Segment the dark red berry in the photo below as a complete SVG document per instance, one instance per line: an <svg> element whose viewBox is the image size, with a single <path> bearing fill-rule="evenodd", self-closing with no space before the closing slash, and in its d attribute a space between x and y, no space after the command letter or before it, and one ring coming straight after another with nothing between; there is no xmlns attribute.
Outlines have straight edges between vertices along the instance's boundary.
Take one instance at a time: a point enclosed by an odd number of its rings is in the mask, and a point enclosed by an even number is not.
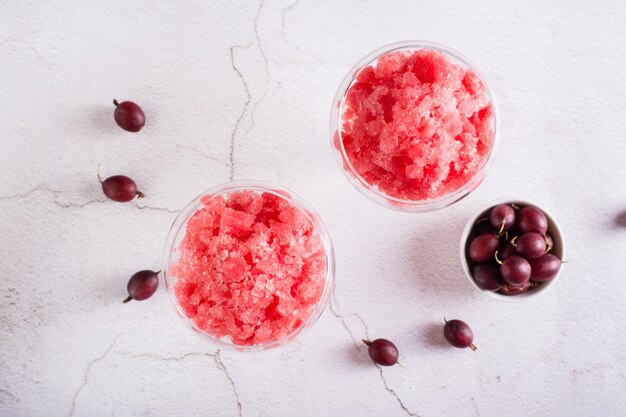
<svg viewBox="0 0 626 417"><path fill-rule="evenodd" d="M151 297L157 290L159 283L158 275L160 271L158 272L154 272L150 270L143 270L134 274L129 280L127 285L127 289L129 296L122 303L126 303L132 300L141 301Z"/></svg>
<svg viewBox="0 0 626 417"><path fill-rule="evenodd" d="M517 214L517 220L516 225L522 233L534 232L542 235L546 233L548 228L548 220L544 213L536 207L532 206L526 206L519 210Z"/></svg>
<svg viewBox="0 0 626 417"><path fill-rule="evenodd" d="M115 201L122 202L126 202L130 201L136 197L143 198L144 194L140 191L138 191L136 183L129 177L121 175L116 175L108 178L103 181L101 179L102 190L107 197Z"/></svg>
<svg viewBox="0 0 626 417"><path fill-rule="evenodd" d="M384 366L391 366L397 363L399 355L397 347L390 341L385 339L377 339L373 341L365 340L362 341L368 346L368 353L372 360L377 364Z"/></svg>
<svg viewBox="0 0 626 417"><path fill-rule="evenodd" d="M114 113L114 117L116 122L121 128L130 132L137 132L141 130L145 124L145 116L141 108L136 103L129 101L118 103L116 99L112 101L116 107Z"/></svg>
<svg viewBox="0 0 626 417"><path fill-rule="evenodd" d="M542 256L546 251L546 239L542 235L532 232L524 233L515 240L515 244L516 248L518 254L527 259L534 259Z"/></svg>
<svg viewBox="0 0 626 417"><path fill-rule="evenodd" d="M516 247L511 244L511 240L503 240L500 245L500 248L498 254L498 258L503 260L517 253L517 251Z"/></svg>
<svg viewBox="0 0 626 417"><path fill-rule="evenodd" d="M491 291L498 291L501 287L501 283L502 279L500 273L500 269L498 265L489 263L490 264L480 264L475 267L473 273L474 280L479 287L486 290Z"/></svg>
<svg viewBox="0 0 626 417"><path fill-rule="evenodd" d="M536 259L530 261L532 271L531 274L531 278L533 281L542 282L548 281L556 276L560 268L562 261L557 257L553 255L548 253Z"/></svg>
<svg viewBox="0 0 626 417"><path fill-rule="evenodd" d="M490 216L489 218L491 226L499 232L505 231L510 229L514 225L516 216L515 211L510 205L502 204L493 208L490 212Z"/></svg>
<svg viewBox="0 0 626 417"><path fill-rule="evenodd" d="M513 255L502 261L500 268L501 275L506 282L514 286L520 286L529 281L531 274L531 265L527 260L517 255Z"/></svg>
<svg viewBox="0 0 626 417"><path fill-rule="evenodd" d="M469 256L472 261L477 262L484 262L492 259L495 253L498 248L499 242L498 236L495 234L483 234L473 239L470 245L469 250Z"/></svg>
<svg viewBox="0 0 626 417"><path fill-rule="evenodd" d="M491 225L488 218L486 218L478 221L475 228L475 233L477 236L489 233L490 234L497 234L499 229L495 230Z"/></svg>
<svg viewBox="0 0 626 417"><path fill-rule="evenodd" d="M526 281L525 283L519 286L514 286L510 284L506 283L501 287L500 292L505 295L511 296L520 294L526 292L530 287L530 281Z"/></svg>
<svg viewBox="0 0 626 417"><path fill-rule="evenodd" d="M473 350L477 349L475 345L473 345L473 333L470 327L464 322L460 320L452 320L448 321L444 319L445 323L444 328L444 335L447 341L453 346L459 348L465 348L469 347Z"/></svg>

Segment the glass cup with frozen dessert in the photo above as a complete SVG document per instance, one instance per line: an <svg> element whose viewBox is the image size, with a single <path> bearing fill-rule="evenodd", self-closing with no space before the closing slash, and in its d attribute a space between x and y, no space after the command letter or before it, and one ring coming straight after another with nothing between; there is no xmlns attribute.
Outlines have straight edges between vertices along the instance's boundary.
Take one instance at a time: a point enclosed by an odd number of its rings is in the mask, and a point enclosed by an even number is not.
<svg viewBox="0 0 626 417"><path fill-rule="evenodd" d="M314 323L328 303L334 280L334 252L328 233L317 214L289 191L273 185L258 182L243 181L224 184L208 190L192 201L179 215L172 227L167 239L163 274L164 286L169 294L179 315L196 331L218 345L242 351L271 349L291 341Z"/></svg>
<svg viewBox="0 0 626 417"><path fill-rule="evenodd" d="M364 58L350 71L341 84L334 101L331 113L331 139L333 148L347 176L356 187L372 200L397 210L414 212L436 210L460 200L478 186L485 176L495 153L498 132L495 100L489 86L474 65L459 53L437 44L415 41L409 41L388 45L373 52Z"/></svg>

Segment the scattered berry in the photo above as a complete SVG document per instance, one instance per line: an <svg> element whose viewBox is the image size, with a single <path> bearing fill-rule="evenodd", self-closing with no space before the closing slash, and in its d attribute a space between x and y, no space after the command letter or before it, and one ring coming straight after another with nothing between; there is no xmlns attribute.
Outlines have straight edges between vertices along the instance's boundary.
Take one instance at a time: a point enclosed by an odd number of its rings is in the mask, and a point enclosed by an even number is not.
<svg viewBox="0 0 626 417"><path fill-rule="evenodd" d="M475 351L477 349L473 343L473 333L470 327L464 322L460 320L452 320L448 321L444 319L445 323L444 328L444 335L447 341L453 346L459 348L466 348L468 347Z"/></svg>
<svg viewBox="0 0 626 417"><path fill-rule="evenodd" d="M116 107L114 113L114 117L116 122L121 128L130 132L138 132L145 126L145 116L141 108L135 103L131 101L125 101L120 103L114 99L113 102Z"/></svg>
<svg viewBox="0 0 626 417"><path fill-rule="evenodd" d="M136 197L143 198L144 194L140 191L138 191L136 183L129 177L122 175L117 175L109 177L102 181L98 173L98 179L101 183L104 194L112 200L120 202L126 202L130 201Z"/></svg>
<svg viewBox="0 0 626 417"><path fill-rule="evenodd" d="M399 355L397 347L390 341L385 339L377 339L373 341L365 340L362 341L368 346L368 352L370 357L376 364L384 366L391 366L397 363Z"/></svg>
<svg viewBox="0 0 626 417"><path fill-rule="evenodd" d="M126 303L132 300L141 301L151 297L157 290L159 283L158 275L161 271L155 272L148 270L143 270L132 275L127 284L127 289L129 296L122 303Z"/></svg>

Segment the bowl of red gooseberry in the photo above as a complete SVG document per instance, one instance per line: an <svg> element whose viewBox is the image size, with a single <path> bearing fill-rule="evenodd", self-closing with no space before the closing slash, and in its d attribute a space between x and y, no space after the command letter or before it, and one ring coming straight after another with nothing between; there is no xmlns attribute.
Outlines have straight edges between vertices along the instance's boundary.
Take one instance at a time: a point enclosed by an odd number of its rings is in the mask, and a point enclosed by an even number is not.
<svg viewBox="0 0 626 417"><path fill-rule="evenodd" d="M491 203L468 221L461 238L460 255L463 269L471 284L486 295L504 301L521 301L542 293L554 284L561 272L565 254L565 247L561 230L553 216L543 208L533 203L520 200L505 200Z"/></svg>

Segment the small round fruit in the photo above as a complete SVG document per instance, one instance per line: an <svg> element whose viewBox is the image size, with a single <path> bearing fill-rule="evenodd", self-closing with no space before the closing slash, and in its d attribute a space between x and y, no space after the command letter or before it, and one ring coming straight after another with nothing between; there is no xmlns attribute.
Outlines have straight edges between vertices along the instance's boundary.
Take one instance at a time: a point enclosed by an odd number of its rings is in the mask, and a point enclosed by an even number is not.
<svg viewBox="0 0 626 417"><path fill-rule="evenodd" d="M444 335L447 341L453 346L459 348L465 348L470 347L474 352L477 348L473 343L473 333L470 327L464 322L460 320L452 320L448 321L444 319L445 323L444 328Z"/></svg>
<svg viewBox="0 0 626 417"><path fill-rule="evenodd" d="M501 259L506 259L511 256L516 254L517 250L515 246L513 246L510 242L510 240L506 241L506 240L502 242L501 241L500 248L498 253L498 257Z"/></svg>
<svg viewBox="0 0 626 417"><path fill-rule="evenodd" d="M503 285L500 291L503 295L511 296L520 294L525 292L529 290L530 285L530 281L526 281L525 283L520 286L515 286L508 284L509 283Z"/></svg>
<svg viewBox="0 0 626 417"><path fill-rule="evenodd" d="M138 191L136 183L129 177L121 175L116 175L108 178L101 182L103 193L109 198L115 201L122 202L126 202L130 201L136 197L143 198L144 194L140 191Z"/></svg>
<svg viewBox="0 0 626 417"><path fill-rule="evenodd" d="M556 276L559 271L562 262L559 258L549 253L530 261L532 271L530 279L534 281L541 282L545 282L550 280Z"/></svg>
<svg viewBox="0 0 626 417"><path fill-rule="evenodd" d="M474 269L473 276L474 280L479 287L485 290L492 291L498 291L501 287L501 280L500 269L498 265L492 264L478 264Z"/></svg>
<svg viewBox="0 0 626 417"><path fill-rule="evenodd" d="M370 357L376 364L384 366L391 366L397 363L399 355L397 347L390 341L385 339L377 339L373 341L365 340L362 341L368 346L368 352Z"/></svg>
<svg viewBox="0 0 626 417"><path fill-rule="evenodd" d="M548 220L544 213L536 207L532 206L526 206L519 210L517 214L517 222L516 224L523 233L533 232L542 235L546 233L548 228Z"/></svg>
<svg viewBox="0 0 626 417"><path fill-rule="evenodd" d="M495 229L499 231L505 231L510 229L514 225L515 221L515 211L510 205L502 204L495 207L491 210L489 218L491 226Z"/></svg>
<svg viewBox="0 0 626 417"><path fill-rule="evenodd" d="M498 248L499 242L498 236L495 234L483 234L473 239L470 245L469 250L469 256L472 261L477 262L484 262L490 260L494 256L495 252Z"/></svg>
<svg viewBox="0 0 626 417"><path fill-rule="evenodd" d="M503 261L500 267L500 271L503 278L506 282L514 286L521 286L529 281L531 274L531 265L527 260L514 254Z"/></svg>
<svg viewBox="0 0 626 417"><path fill-rule="evenodd" d="M491 234L497 234L499 229L498 230L494 230L494 229L491 225L488 218L485 218L478 222L477 223L474 230L476 235Z"/></svg>
<svg viewBox="0 0 626 417"><path fill-rule="evenodd" d="M532 232L522 234L516 240L516 249L518 254L527 259L533 259L541 257L546 251L546 241L542 235Z"/></svg>
<svg viewBox="0 0 626 417"><path fill-rule="evenodd" d="M116 122L121 128L130 132L138 132L145 126L145 116L141 108L135 103L131 101L124 101L120 103L115 100L112 101L116 107L114 113L114 117Z"/></svg>
<svg viewBox="0 0 626 417"><path fill-rule="evenodd" d="M160 271L156 272L149 270L143 270L132 275L127 284L127 289L129 296L122 303L126 303L132 300L141 301L151 297L157 290L159 283L158 275Z"/></svg>

